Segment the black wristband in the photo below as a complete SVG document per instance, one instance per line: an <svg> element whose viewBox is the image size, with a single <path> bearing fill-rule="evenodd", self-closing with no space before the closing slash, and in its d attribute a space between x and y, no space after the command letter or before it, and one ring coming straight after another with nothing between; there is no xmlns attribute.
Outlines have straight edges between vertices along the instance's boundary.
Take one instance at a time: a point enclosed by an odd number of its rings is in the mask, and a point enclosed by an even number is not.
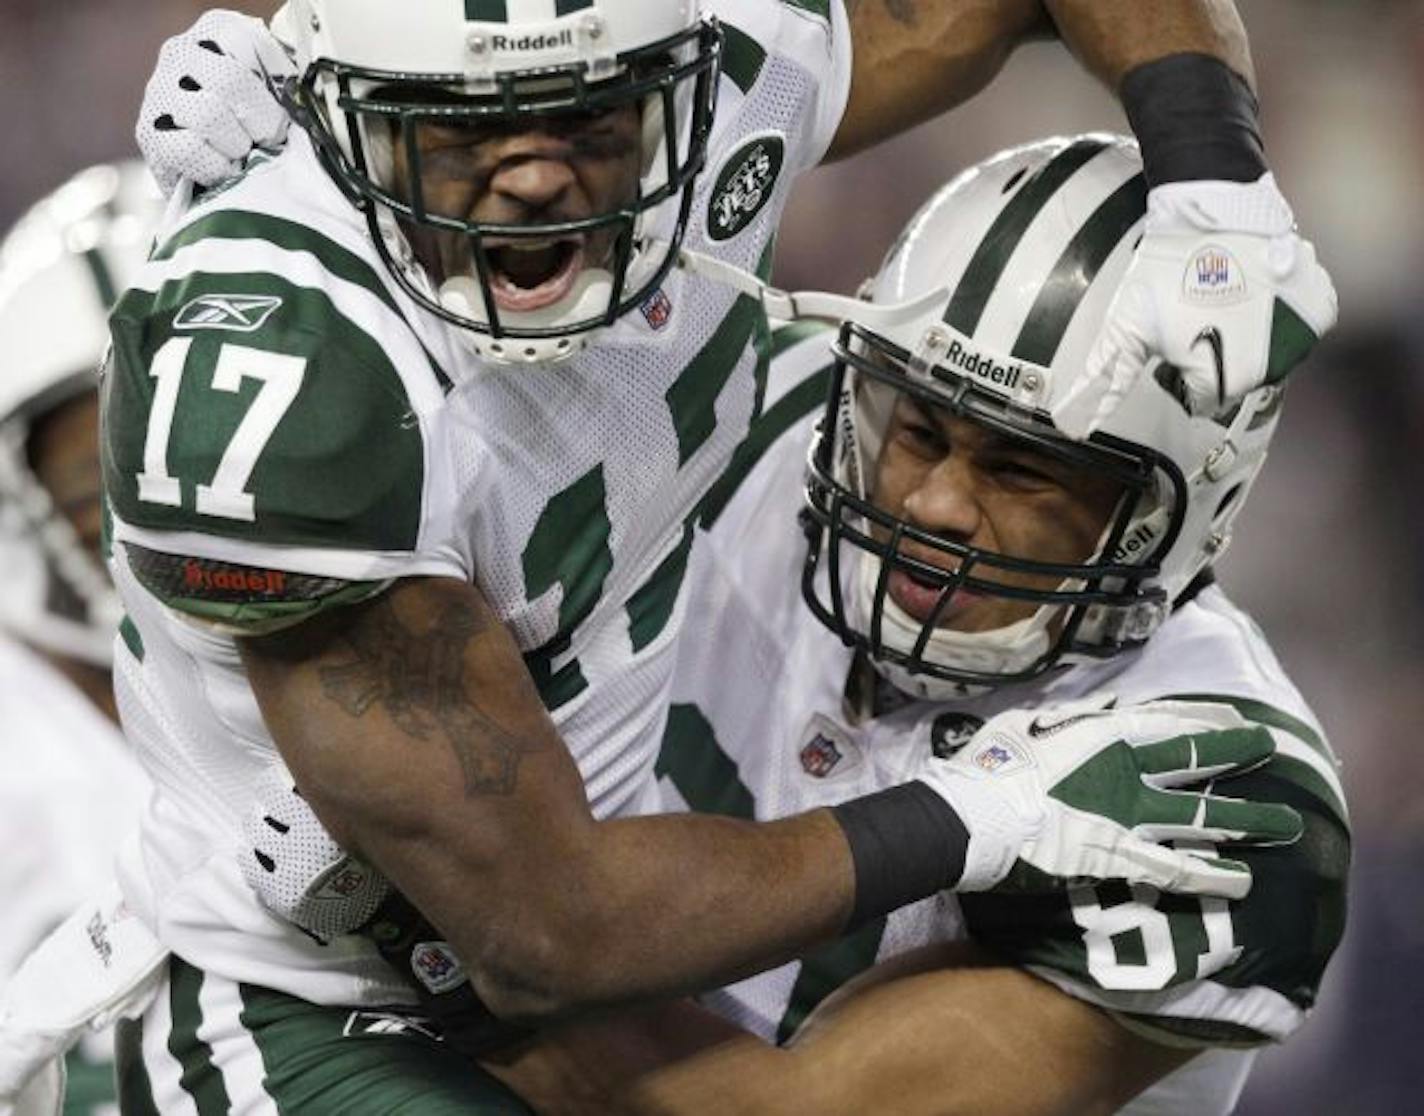
<svg viewBox="0 0 1424 1116"><path fill-rule="evenodd" d="M440 931L400 893L393 890L372 918L357 932L374 943L379 953L414 990L426 1015L451 1047L475 1059L529 1035L527 1029L500 1020L483 1004Z"/></svg>
<svg viewBox="0 0 1424 1116"><path fill-rule="evenodd" d="M1259 126L1257 100L1245 80L1218 58L1204 54L1182 52L1140 66L1128 73L1121 85L1121 101L1141 147L1149 187L1177 181L1210 180L1254 182L1267 171Z"/></svg>
<svg viewBox="0 0 1424 1116"><path fill-rule="evenodd" d="M847 929L954 886L962 876L970 837L962 820L943 798L922 782L914 781L834 806L831 811L845 833L855 867L856 897Z"/></svg>

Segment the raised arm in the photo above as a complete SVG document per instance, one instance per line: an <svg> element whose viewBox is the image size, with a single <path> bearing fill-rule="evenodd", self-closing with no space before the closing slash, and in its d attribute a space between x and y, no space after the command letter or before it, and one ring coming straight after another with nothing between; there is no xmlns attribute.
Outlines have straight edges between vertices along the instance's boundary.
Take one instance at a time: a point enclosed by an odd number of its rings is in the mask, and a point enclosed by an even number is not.
<svg viewBox="0 0 1424 1116"><path fill-rule="evenodd" d="M1188 53L1213 56L1249 80L1253 72L1244 29L1232 0L1104 0L847 0L855 51L850 104L830 152L831 159L849 155L964 103L989 83L1018 45L1036 38L1059 37L1097 78L1118 93L1123 78L1137 67L1172 55Z"/></svg>

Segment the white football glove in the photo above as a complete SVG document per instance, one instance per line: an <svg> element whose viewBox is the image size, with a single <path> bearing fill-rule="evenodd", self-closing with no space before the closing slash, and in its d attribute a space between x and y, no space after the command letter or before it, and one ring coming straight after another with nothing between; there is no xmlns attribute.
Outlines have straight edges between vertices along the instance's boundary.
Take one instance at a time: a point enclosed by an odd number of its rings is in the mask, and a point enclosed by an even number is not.
<svg viewBox="0 0 1424 1116"><path fill-rule="evenodd" d="M1103 422L1138 378L1164 362L1180 371L1184 401L1194 414L1215 415L1227 410L1250 391L1283 378L1337 321L1337 295L1310 242L1297 235L1292 211L1269 172L1253 183L1193 181L1164 184L1149 191L1146 230L1088 358L1087 373L1053 409L1054 422L1069 436L1084 437Z"/></svg>
<svg viewBox="0 0 1424 1116"><path fill-rule="evenodd" d="M95 897L81 906L28 956L0 994L0 1116L57 1116L62 1107L64 1085L63 1056L89 1031L103 1030L121 1018L138 1018L147 1007L162 976L169 953L125 903L116 884L109 884Z"/></svg>
<svg viewBox="0 0 1424 1116"><path fill-rule="evenodd" d="M260 20L223 9L205 13L191 29L164 42L155 71L147 84L135 135L139 148L165 195L171 194L181 179L207 188L234 176L253 147L277 150L284 144L290 117L271 91L270 83L297 73L284 48Z"/></svg>
<svg viewBox="0 0 1424 1116"><path fill-rule="evenodd" d="M984 891L1001 883L1018 861L1052 879L1046 886L1113 880L1150 885L1164 891L1240 899L1250 890L1250 873L1243 863L1179 851L1158 841L1289 843L1299 838L1302 822L1293 809L1171 789L1257 768L1271 757L1275 745L1267 729L1251 726L1230 706L1201 702L1157 701L1115 710L1098 701L1037 710L1010 710L991 719L949 760L930 758L915 775L947 800L964 822L971 838L958 891Z"/></svg>
<svg viewBox="0 0 1424 1116"><path fill-rule="evenodd" d="M256 782L254 803L243 818L245 843L240 866L245 880L268 910L323 942L353 932L367 923L390 893L390 885L379 871L344 850L332 839L296 787L283 764L273 764Z"/></svg>

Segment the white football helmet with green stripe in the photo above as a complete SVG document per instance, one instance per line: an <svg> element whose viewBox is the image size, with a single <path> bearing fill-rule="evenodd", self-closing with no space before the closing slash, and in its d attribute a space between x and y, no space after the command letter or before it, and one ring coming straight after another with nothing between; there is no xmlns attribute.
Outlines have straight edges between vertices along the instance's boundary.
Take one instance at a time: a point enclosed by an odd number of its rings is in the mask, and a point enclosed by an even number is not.
<svg viewBox="0 0 1424 1116"><path fill-rule="evenodd" d="M428 310L464 328L477 353L499 363L539 363L563 358L652 295L676 260L711 131L722 39L715 21L701 16L694 0L377 0L290 0L274 21L274 31L294 46L302 76L287 92L287 101L349 197L364 211L386 263L402 286ZM415 129L422 124L518 132L631 105L640 109L642 124L642 170L636 197L607 212L578 220L499 226L426 208ZM519 250L554 253L555 272L576 271L571 283L554 303L534 309L501 308L494 291L508 280L501 254ZM467 262L458 273L429 277L412 256L411 239L441 234ZM596 232L613 235L608 261L583 261L581 246ZM401 144L411 168L409 189L396 186L395 145Z"/></svg>
<svg viewBox="0 0 1424 1116"><path fill-rule="evenodd" d="M903 303L929 291L943 292L929 312L901 326L850 322L842 330L831 398L813 450L807 483L809 552L803 589L813 611L848 643L864 649L896 686L916 696L947 700L975 688L1029 680L1071 656L1104 657L1143 643L1229 541L1231 525L1262 464L1279 414L1280 389L1268 386L1249 393L1235 412L1214 419L1190 414L1176 370L1164 365L1134 385L1115 413L1092 436L1075 440L1055 425L1051 414L1085 372L1086 356L1141 236L1147 190L1136 145L1123 137L1093 135L1037 143L1003 153L967 171L937 194L913 219L866 291L872 304ZM1112 475L1125 492L1093 555L1070 567L992 551L921 529L876 506L871 482L890 414L901 391L975 421L1035 449ZM936 623L952 595L958 590L1038 604L1035 614L996 630L962 633ZM905 613L885 591L893 569L939 590L938 605L923 623ZM1008 572L1035 577L1052 589L1006 591L999 578ZM943 556L934 566L908 556L904 544Z"/></svg>
<svg viewBox="0 0 1424 1116"><path fill-rule="evenodd" d="M110 306L146 256L159 211L160 194L141 163L96 166L81 173L30 209L0 245L0 474L0 564L6 579L0 594L0 627L52 652L100 664L108 663L120 608L106 574L84 549L70 524L57 509L29 465L28 446L32 424L54 407L98 386L97 370L108 342L107 317Z"/></svg>

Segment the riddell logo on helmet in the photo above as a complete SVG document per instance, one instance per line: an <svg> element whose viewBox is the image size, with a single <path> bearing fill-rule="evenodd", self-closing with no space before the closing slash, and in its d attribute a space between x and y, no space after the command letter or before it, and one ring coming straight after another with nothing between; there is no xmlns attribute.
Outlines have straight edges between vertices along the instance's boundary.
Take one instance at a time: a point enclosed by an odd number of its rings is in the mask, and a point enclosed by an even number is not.
<svg viewBox="0 0 1424 1116"><path fill-rule="evenodd" d="M491 46L494 51L512 53L530 53L561 48L571 48L575 45L573 31L565 30L557 33L534 34L518 37L496 34L491 37Z"/></svg>
<svg viewBox="0 0 1424 1116"><path fill-rule="evenodd" d="M1112 558L1114 563L1141 556L1150 549L1157 539L1157 532L1148 523L1141 523L1134 527L1115 549Z"/></svg>
<svg viewBox="0 0 1424 1116"><path fill-rule="evenodd" d="M959 340L953 340L944 358L949 364L963 372L989 382L1012 390L1017 388L1024 369L1021 364L1007 365L998 363L992 357L967 349Z"/></svg>

